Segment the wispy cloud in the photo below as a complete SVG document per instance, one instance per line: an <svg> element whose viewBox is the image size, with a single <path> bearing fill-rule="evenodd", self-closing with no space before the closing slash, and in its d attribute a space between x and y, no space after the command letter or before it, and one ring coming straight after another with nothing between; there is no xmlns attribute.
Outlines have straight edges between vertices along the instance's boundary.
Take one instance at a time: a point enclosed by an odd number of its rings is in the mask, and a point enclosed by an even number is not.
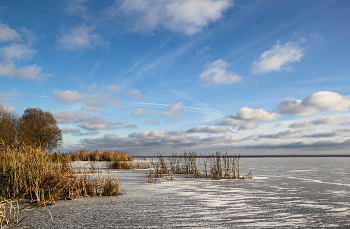
<svg viewBox="0 0 350 229"><path fill-rule="evenodd" d="M303 50L297 43L289 42L282 45L278 42L271 49L266 51L260 56L258 61L254 61L251 67L251 73L256 74L263 73L267 73L273 71L279 71L288 69L288 63L299 62L304 55Z"/></svg>
<svg viewBox="0 0 350 229"><path fill-rule="evenodd" d="M136 110L132 112L132 115L136 116L143 117L151 115L158 115L159 113L158 111L144 108L140 108L136 109Z"/></svg>
<svg viewBox="0 0 350 229"><path fill-rule="evenodd" d="M93 33L93 28L85 25L82 25L81 27L75 28L71 30L67 33L62 36L58 41L58 47L63 49L72 50L79 50L83 49L88 48L92 49L98 46L105 48L109 46L109 42L104 40L99 34L95 33Z"/></svg>
<svg viewBox="0 0 350 229"><path fill-rule="evenodd" d="M7 25L0 22L0 29L1 33L0 34L0 41L4 42L7 41L11 41L20 39L20 35L16 30L12 29Z"/></svg>
<svg viewBox="0 0 350 229"><path fill-rule="evenodd" d="M122 104L119 101L119 97L112 97L112 98L98 94L88 95L90 94L80 93L79 92L72 90L74 91L69 90L63 91L57 90L54 90L54 96L55 100L61 103L66 104L73 104L82 103L82 109L88 111L101 113L105 107L118 107Z"/></svg>
<svg viewBox="0 0 350 229"><path fill-rule="evenodd" d="M169 111L165 112L162 113L162 117L167 117L165 118L170 117L181 116L184 114L181 112L183 105L183 104L184 103L180 102L176 104L171 104L169 107Z"/></svg>

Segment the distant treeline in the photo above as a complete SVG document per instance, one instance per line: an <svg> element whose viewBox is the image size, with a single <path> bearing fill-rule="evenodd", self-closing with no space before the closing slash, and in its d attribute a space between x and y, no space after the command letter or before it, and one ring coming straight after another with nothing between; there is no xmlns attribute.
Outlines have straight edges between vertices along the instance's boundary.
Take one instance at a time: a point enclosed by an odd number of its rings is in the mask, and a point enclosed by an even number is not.
<svg viewBox="0 0 350 229"><path fill-rule="evenodd" d="M79 150L72 152L62 154L60 153L53 153L51 157L52 157L53 161L59 161L63 159L63 160L68 161L66 160L73 161L132 161L132 158L128 156L126 152L120 151L104 151L102 152L97 150L93 151L88 151L84 149L80 150Z"/></svg>

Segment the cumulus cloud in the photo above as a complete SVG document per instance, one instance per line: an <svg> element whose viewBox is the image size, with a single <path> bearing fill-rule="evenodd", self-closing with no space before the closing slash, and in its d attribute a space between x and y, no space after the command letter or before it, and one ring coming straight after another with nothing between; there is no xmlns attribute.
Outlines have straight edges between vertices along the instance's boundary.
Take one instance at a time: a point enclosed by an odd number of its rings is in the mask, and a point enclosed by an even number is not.
<svg viewBox="0 0 350 229"><path fill-rule="evenodd" d="M120 90L122 89L118 86L114 85L107 85L109 86L104 86L105 90L105 93L110 94L114 93L122 91Z"/></svg>
<svg viewBox="0 0 350 229"><path fill-rule="evenodd" d="M15 31L17 30L12 29L7 25L0 22L0 32L1 30L0 37L0 41L2 42L11 41L15 40L20 39L20 34Z"/></svg>
<svg viewBox="0 0 350 229"><path fill-rule="evenodd" d="M261 109L254 109L247 107L243 107L237 112L237 116L239 119L253 121L270 121L278 119L282 116L281 115L276 113L264 111L261 107Z"/></svg>
<svg viewBox="0 0 350 229"><path fill-rule="evenodd" d="M125 128L138 128L137 125L133 124L128 124L130 125L126 125Z"/></svg>
<svg viewBox="0 0 350 229"><path fill-rule="evenodd" d="M127 93L131 98L136 99L142 99L143 97L142 93L137 89L129 89Z"/></svg>
<svg viewBox="0 0 350 229"><path fill-rule="evenodd" d="M147 33L151 33L155 30L161 28L165 28L177 33L182 33L188 35L192 35L201 31L203 27L210 23L222 18L224 11L232 5L232 0L222 0L218 1L214 0L179 0L175 1L169 0L158 0L154 1L142 0L124 0L120 7L116 9L113 6L110 13L114 14L122 12L128 16L133 23L133 31L138 31Z"/></svg>
<svg viewBox="0 0 350 229"><path fill-rule="evenodd" d="M208 126L199 126L201 125L194 127L188 130L187 132L190 133L218 133L233 132L228 128L230 127L226 127Z"/></svg>
<svg viewBox="0 0 350 229"><path fill-rule="evenodd" d="M334 111L341 112L348 111L350 106L350 96L343 96L333 92L325 91L321 91L311 95L303 100L299 100L292 98L287 99L279 103L278 107L278 111L282 114L288 114L294 116L307 116L318 113L324 111Z"/></svg>
<svg viewBox="0 0 350 229"><path fill-rule="evenodd" d="M19 78L27 80L43 80L52 75L42 73L42 67L35 64L29 66L23 67L18 67L16 63L24 59L29 60L33 57L31 56L37 52L37 51L30 48L30 47L20 44L13 43L0 49L0 54L2 58L2 62L0 62L0 77L15 78Z"/></svg>
<svg viewBox="0 0 350 229"><path fill-rule="evenodd" d="M132 115L136 116L143 117L151 115L157 115L159 112L158 111L144 108L138 108L138 109L132 112Z"/></svg>
<svg viewBox="0 0 350 229"><path fill-rule="evenodd" d="M69 123L79 124L80 127L85 129L88 130L98 130L111 129L115 129L119 127L122 123L120 122L112 122L106 119L86 113L82 112L75 112L63 111L59 112L53 111L52 113L59 124L71 124Z"/></svg>
<svg viewBox="0 0 350 229"><path fill-rule="evenodd" d="M145 147L150 148L157 148L158 151L160 147L172 148L195 147L201 147L226 144L230 144L241 141L243 140L241 138L232 136L229 134L219 136L202 138L198 136L187 136L185 131L175 131L156 130L152 131L134 132L125 137L122 137L112 133L106 134L100 138L91 138L83 139L82 142L84 145L96 147L101 146L109 148L123 147L128 148L141 148Z"/></svg>
<svg viewBox="0 0 350 229"><path fill-rule="evenodd" d="M246 122L242 124L237 128L240 130L245 130L256 129L259 125L259 123L255 122Z"/></svg>
<svg viewBox="0 0 350 229"><path fill-rule="evenodd" d="M93 112L102 112L104 108L109 106L114 107L118 107L121 105L119 101L119 97L115 97L111 98L98 94L91 95L77 92L78 91L65 90L67 91L61 91L56 89L55 91L54 89L54 97L58 102L66 104L72 104L81 103L83 104L82 108L85 110Z"/></svg>
<svg viewBox="0 0 350 229"><path fill-rule="evenodd" d="M206 82L209 85L218 84L216 85L228 84L232 84L237 82L241 82L242 80L241 76L235 74L231 72L226 71L226 68L230 65L225 61L221 59L208 64L207 62L206 66L206 70L201 73L200 78Z"/></svg>
<svg viewBox="0 0 350 229"><path fill-rule="evenodd" d="M304 54L303 49L299 47L297 43L289 42L282 45L278 42L271 49L266 51L260 56L258 61L254 61L251 67L251 73L256 74L263 73L267 73L273 71L279 71L287 69L288 63L299 62Z"/></svg>
<svg viewBox="0 0 350 229"><path fill-rule="evenodd" d="M316 125L336 125L344 123L348 118L347 117L331 116L330 117L314 119L315 120L307 121L295 122L289 125L290 128L303 128L312 127Z"/></svg>
<svg viewBox="0 0 350 229"><path fill-rule="evenodd" d="M150 119L144 121L146 122L144 123L156 125L160 125L160 121L156 120L148 120Z"/></svg>
<svg viewBox="0 0 350 229"><path fill-rule="evenodd" d="M80 27L73 29L68 33L64 34L58 41L58 46L61 48L69 50L77 50L87 48L93 49L97 46L99 46L103 48L109 46L109 42L105 41L101 36L96 33L93 33L93 29L84 25L80 26Z"/></svg>
<svg viewBox="0 0 350 229"><path fill-rule="evenodd" d="M270 121L278 119L282 116L281 115L276 113L264 111L263 109L254 109L247 107L242 107L237 113L236 115L231 114L227 114L225 118L218 123L218 125L226 125L234 127L238 127L239 130L246 130L258 128L259 124L258 122L265 121Z"/></svg>
<svg viewBox="0 0 350 229"><path fill-rule="evenodd" d="M183 105L183 104L184 103L180 102L176 104L171 104L169 107L169 111L165 112L162 113L162 117L170 117L181 116L184 114L181 112Z"/></svg>

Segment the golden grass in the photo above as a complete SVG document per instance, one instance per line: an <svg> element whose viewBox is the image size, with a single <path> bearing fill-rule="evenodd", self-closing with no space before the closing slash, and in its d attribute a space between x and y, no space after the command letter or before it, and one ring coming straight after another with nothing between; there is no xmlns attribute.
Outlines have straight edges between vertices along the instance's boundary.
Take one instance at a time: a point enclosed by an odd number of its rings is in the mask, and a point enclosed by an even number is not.
<svg viewBox="0 0 350 229"><path fill-rule="evenodd" d="M87 151L84 149L75 151L63 154L59 153L53 153L52 156L53 160L62 160L62 159L74 161L132 161L132 158L128 156L126 152L118 151L104 151L102 152L97 150L93 151Z"/></svg>
<svg viewBox="0 0 350 229"><path fill-rule="evenodd" d="M119 195L119 182L112 181L110 174L106 177L87 175L85 170L76 171L73 167L69 159L63 157L54 161L48 152L44 151L40 148L35 148L21 144L15 147L5 146L0 144L0 197L4 199L28 199L32 202L36 202L37 206L44 206L47 204L54 204L54 200L67 199L73 199L88 196L115 195ZM110 190L112 186L114 191L106 193L106 190Z"/></svg>

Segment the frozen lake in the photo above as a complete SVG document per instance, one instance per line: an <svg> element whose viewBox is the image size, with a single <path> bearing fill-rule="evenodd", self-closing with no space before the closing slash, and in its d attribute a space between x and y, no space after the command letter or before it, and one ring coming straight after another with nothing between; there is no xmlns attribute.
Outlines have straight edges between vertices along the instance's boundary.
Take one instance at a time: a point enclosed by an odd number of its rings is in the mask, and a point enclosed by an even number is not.
<svg viewBox="0 0 350 229"><path fill-rule="evenodd" d="M287 228L308 227L340 227L345 228L350 226L350 158L241 158L240 163L241 176L252 170L253 180L220 180L187 178L186 176L176 176L177 180L172 181L162 179L162 183L147 183L147 170L112 171L113 178L120 178L121 191L126 195L111 197L82 198L70 201L58 201L55 205L40 209L24 222L38 228L235 228L260 228L283 227ZM54 221L53 223L47 210L51 211Z"/></svg>

